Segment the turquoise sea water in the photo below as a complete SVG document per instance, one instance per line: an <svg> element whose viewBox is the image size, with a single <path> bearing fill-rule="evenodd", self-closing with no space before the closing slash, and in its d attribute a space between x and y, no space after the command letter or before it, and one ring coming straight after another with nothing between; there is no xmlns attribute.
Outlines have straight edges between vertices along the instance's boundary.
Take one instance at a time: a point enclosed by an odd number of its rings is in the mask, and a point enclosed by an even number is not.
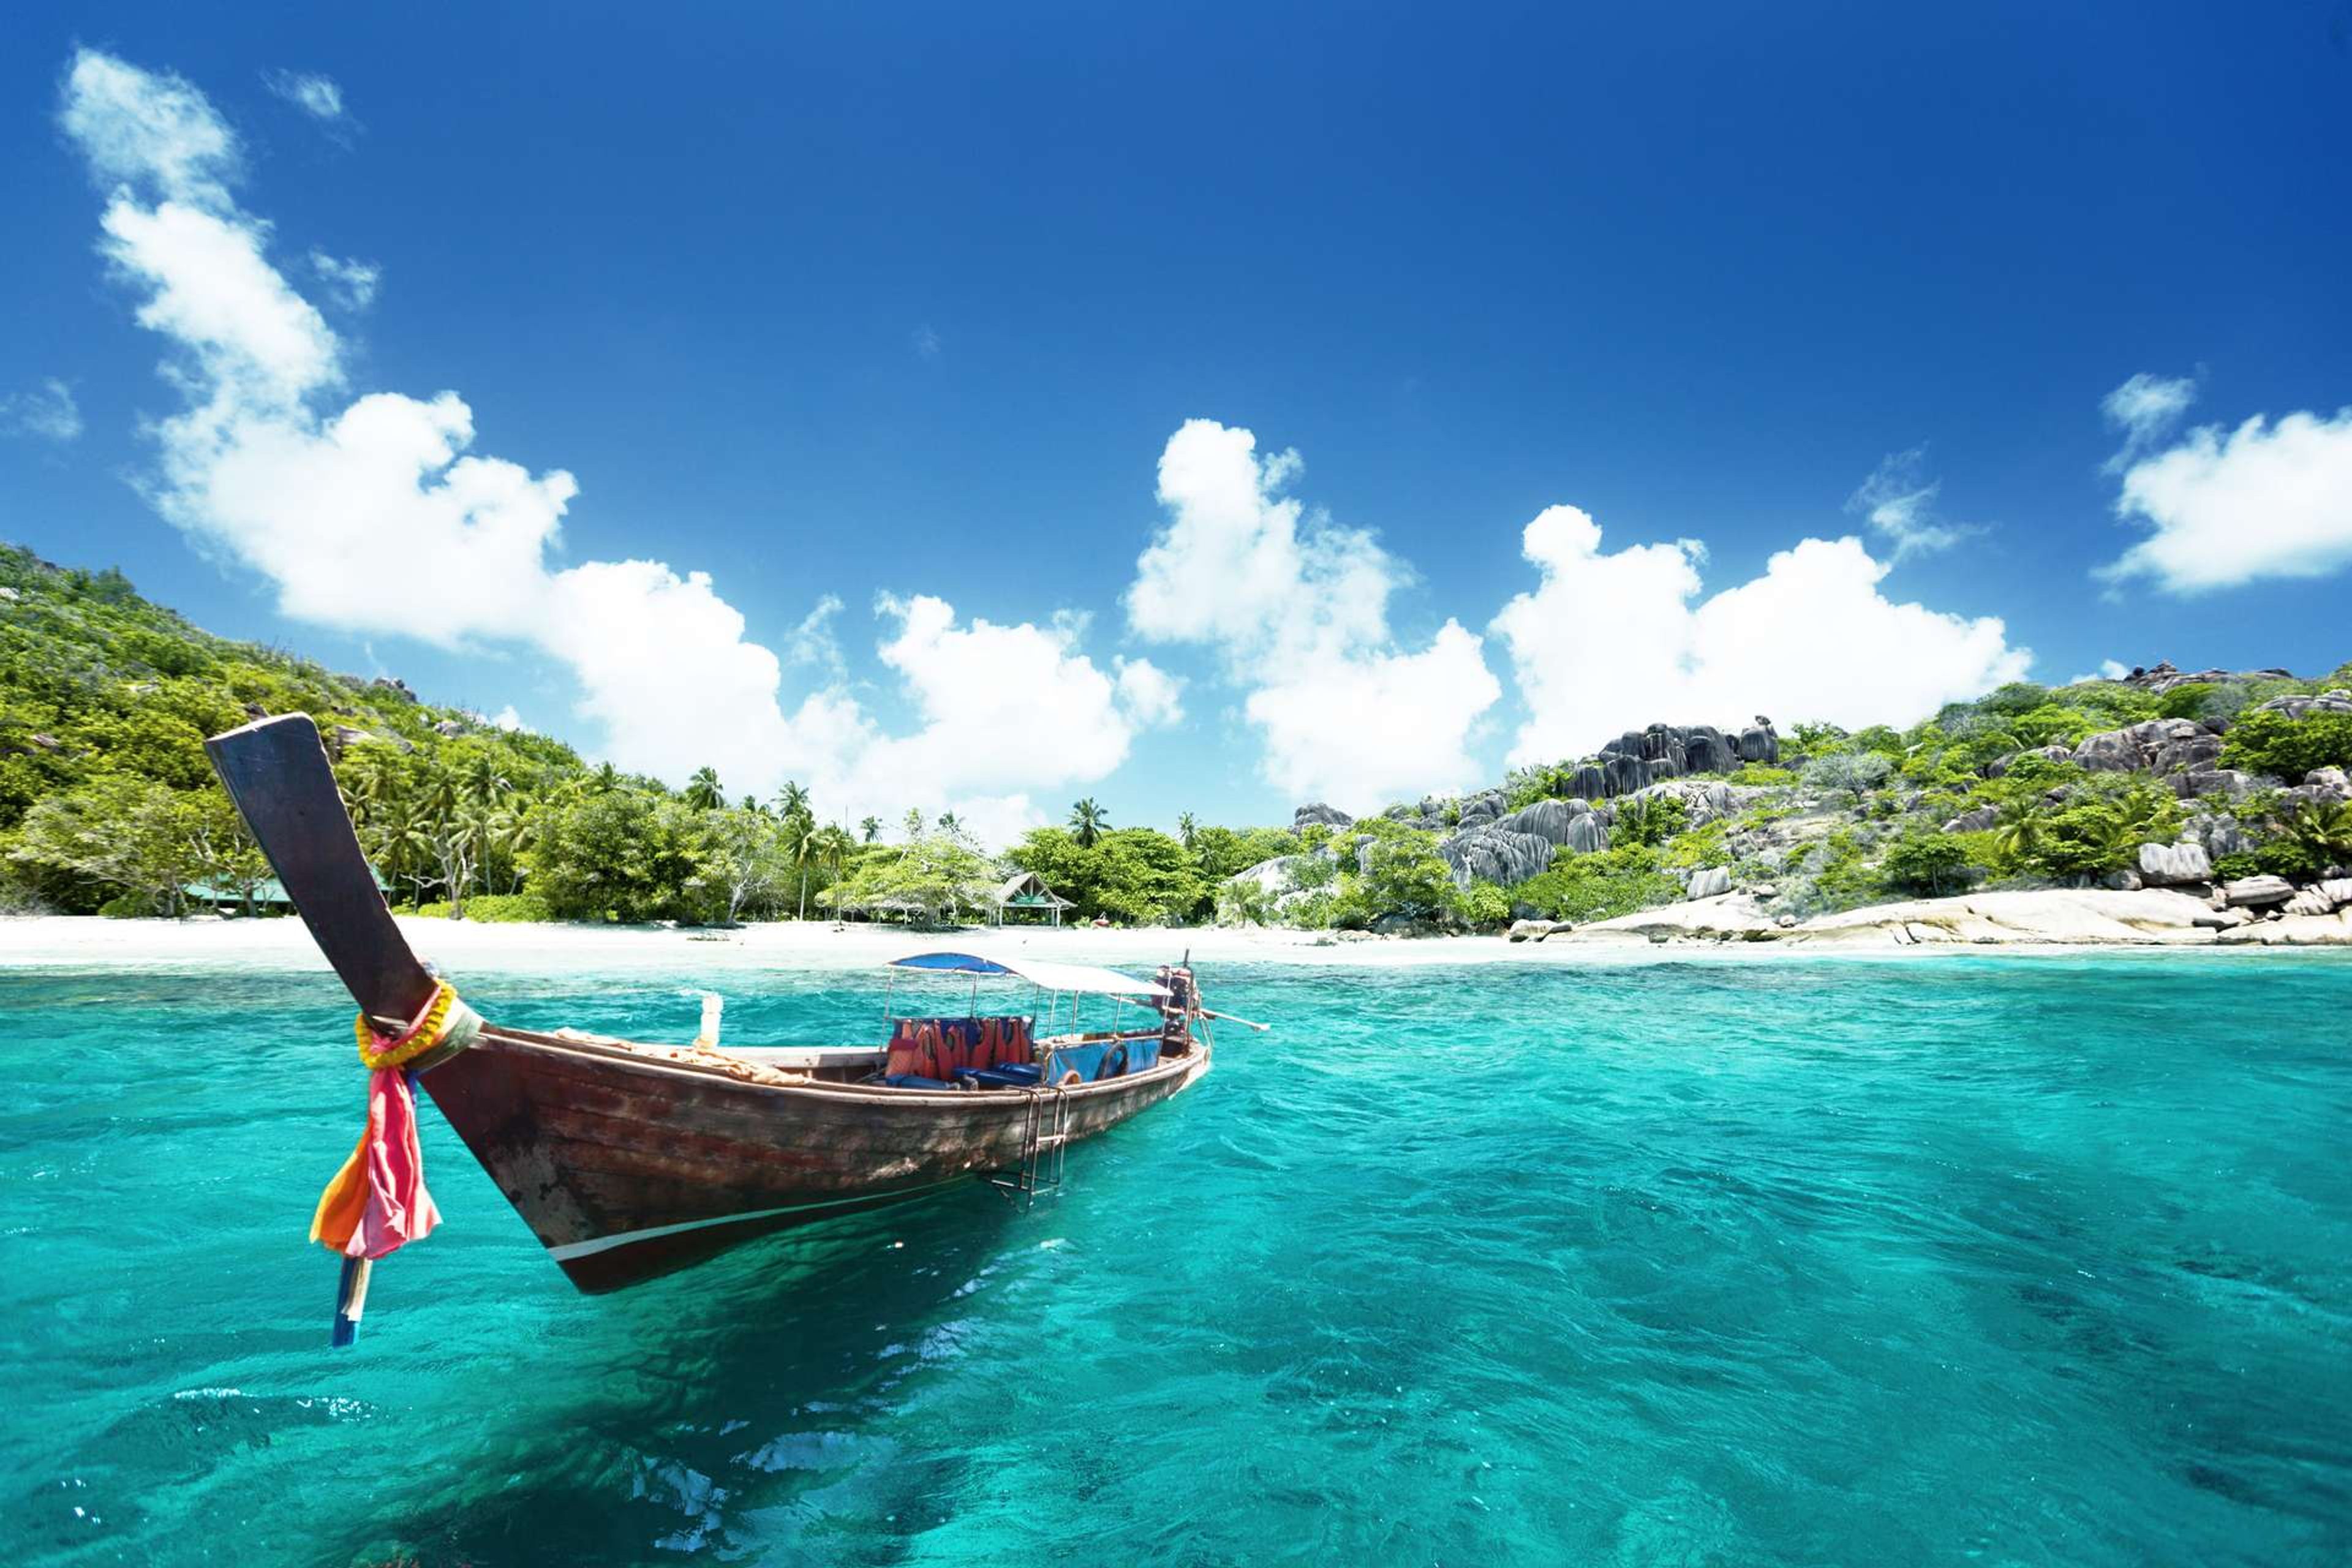
<svg viewBox="0 0 2352 1568"><path fill-rule="evenodd" d="M1279 1023L1270 1037L1231 1033L1201 1087L1071 1156L1068 1191L1024 1215L988 1190L764 1245L628 1294L577 1297L435 1114L426 1153L445 1228L379 1268L360 1346L325 1348L333 1262L301 1239L310 1202L355 1135L362 1094L341 993L326 976L0 975L0 1563L2341 1563L2352 1551L2352 965L2321 957L2171 956L1398 970L1208 969L1211 1003ZM696 974L652 985L466 976L469 996L507 1021L679 1038L694 1026ZM726 974L730 1038L784 1042L868 1037L878 994L862 977Z"/></svg>

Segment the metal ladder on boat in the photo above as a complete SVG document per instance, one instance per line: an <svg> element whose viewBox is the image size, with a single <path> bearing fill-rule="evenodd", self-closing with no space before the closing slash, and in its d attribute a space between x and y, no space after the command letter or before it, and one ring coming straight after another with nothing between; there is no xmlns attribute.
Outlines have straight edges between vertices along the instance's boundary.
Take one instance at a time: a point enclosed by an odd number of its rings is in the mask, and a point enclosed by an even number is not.
<svg viewBox="0 0 2352 1568"><path fill-rule="evenodd" d="M992 1184L1030 1207L1041 1194L1057 1192L1063 1183L1066 1148L1070 1137L1067 1091L1056 1086L1041 1086L1028 1092L1019 1163L1013 1173L990 1177Z"/></svg>

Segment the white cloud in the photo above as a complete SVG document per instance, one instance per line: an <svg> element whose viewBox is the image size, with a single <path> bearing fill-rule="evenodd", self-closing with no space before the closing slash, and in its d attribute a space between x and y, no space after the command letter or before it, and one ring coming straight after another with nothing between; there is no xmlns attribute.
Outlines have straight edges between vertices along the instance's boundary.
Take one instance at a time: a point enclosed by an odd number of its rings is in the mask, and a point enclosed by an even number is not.
<svg viewBox="0 0 2352 1568"><path fill-rule="evenodd" d="M69 386L60 379L47 378L31 391L0 396L0 434L27 437L59 443L69 443L81 436L84 426L79 408Z"/></svg>
<svg viewBox="0 0 2352 1568"><path fill-rule="evenodd" d="M940 333L929 324L919 326L912 333L910 340L918 356L926 359L937 359L942 351L943 342Z"/></svg>
<svg viewBox="0 0 2352 1568"><path fill-rule="evenodd" d="M85 49L77 53L68 69L59 117L62 127L80 148L99 183L151 185L171 199L207 205L226 202L226 186L237 177L242 160L235 135L201 93L177 74L146 72L110 57Z"/></svg>
<svg viewBox="0 0 2352 1568"><path fill-rule="evenodd" d="M264 81L270 92L324 123L343 121L347 112L340 85L322 74L279 69L264 74Z"/></svg>
<svg viewBox="0 0 2352 1568"><path fill-rule="evenodd" d="M1106 674L1077 648L1078 624L960 626L945 602L926 596L883 605L897 630L880 651L903 679L923 723L912 735L888 736L833 679L784 710L782 664L704 574L646 559L557 563L562 520L579 488L571 474L474 455L474 413L454 391L425 399L372 392L338 409L320 405L345 376L341 341L267 258L269 226L236 206L235 138L188 83L84 51L70 68L59 120L110 190L100 247L140 297L137 318L174 347L170 373L187 405L157 427L161 459L151 499L172 522L275 581L285 613L317 623L397 631L445 646L522 642L562 659L581 685L581 712L602 725L605 753L624 768L678 779L700 764L715 765L732 789L767 789L789 775L810 782L828 815L952 806L975 824L1034 820L1025 789L1090 783L1119 764L1137 730L1174 713L1173 686L1140 660ZM821 637L838 605L821 605L798 631L794 653Z"/></svg>
<svg viewBox="0 0 2352 1568"><path fill-rule="evenodd" d="M383 278L381 266L351 258L339 258L314 247L308 258L311 269L341 304L352 310L362 310L372 304Z"/></svg>
<svg viewBox="0 0 2352 1568"><path fill-rule="evenodd" d="M2067 685L2082 684L2097 681L2119 681L2130 673L2128 667L2119 661L2110 658L2102 661L2096 671L2078 675L2068 680Z"/></svg>
<svg viewBox="0 0 2352 1568"><path fill-rule="evenodd" d="M1141 555L1125 601L1131 627L1150 640L1207 645L1219 650L1233 679L1251 689L1243 711L1265 736L1265 776L1294 796L1315 796L1360 811L1405 795L1469 784L1479 771L1466 751L1469 730L1501 690L1483 658L1481 639L1450 620L1419 653L1398 648L1389 632L1386 602L1409 575L1366 531L1340 527L1281 493L1302 466L1295 451L1259 458L1252 431L1194 418L1170 437L1160 461L1159 496L1168 520Z"/></svg>
<svg viewBox="0 0 2352 1568"><path fill-rule="evenodd" d="M1512 660L1528 713L1510 753L1512 763L1545 763L1587 754L1618 732L1650 722L1738 724L1760 712L1781 720L1824 719L1851 725L1908 722L1952 699L1974 695L2024 674L2032 656L2008 645L1999 618L1969 619L1886 599L1877 586L1888 569L1854 539L1808 539L1770 557L1763 575L1700 599L1702 555L1687 541L1603 552L1599 524L1579 508L1554 505L1525 527L1523 551L1541 574L1538 588L1512 598L1494 622Z"/></svg>
<svg viewBox="0 0 2352 1568"><path fill-rule="evenodd" d="M825 593L785 640L788 661L793 666L813 668L837 681L847 677L846 660L832 625L845 606L839 596Z"/></svg>
<svg viewBox="0 0 2352 1568"><path fill-rule="evenodd" d="M1936 516L1941 481L1928 479L1924 472L1925 447L1886 456L1847 501L1847 511L1864 517L1869 525L1885 536L1894 545L1893 562L1899 563L1909 555L1944 550L1981 531L1979 527L1946 522Z"/></svg>
<svg viewBox="0 0 2352 1568"><path fill-rule="evenodd" d="M2327 417L2297 411L2271 423L2258 414L2230 432L2216 425L2195 428L2165 450L2140 453L2123 468L2116 514L2154 531L2097 574L2113 583L2146 576L2166 592L2190 594L2262 580L2319 577L2352 565L2352 407Z"/></svg>
<svg viewBox="0 0 2352 1568"><path fill-rule="evenodd" d="M508 733L530 733L530 727L524 722L516 708L510 703L502 707L499 713L488 721L494 728Z"/></svg>
<svg viewBox="0 0 2352 1568"><path fill-rule="evenodd" d="M2108 471L2121 471L2137 455L2171 427L2193 403L2198 390L2195 377L2167 378L2142 372L2133 375L2102 399L2102 410L2108 421L2125 435L2125 446L2106 464Z"/></svg>

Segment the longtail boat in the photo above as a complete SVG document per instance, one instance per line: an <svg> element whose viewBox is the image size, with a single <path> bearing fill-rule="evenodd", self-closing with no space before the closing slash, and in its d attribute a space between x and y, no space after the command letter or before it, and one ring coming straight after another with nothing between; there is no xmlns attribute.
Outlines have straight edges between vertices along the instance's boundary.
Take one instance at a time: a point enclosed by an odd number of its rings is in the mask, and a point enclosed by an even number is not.
<svg viewBox="0 0 2352 1568"><path fill-rule="evenodd" d="M1150 981L1087 967L933 952L898 960L893 971L1031 983L1048 1006L1019 1014L955 1016L892 1016L885 1045L718 1048L711 1006L701 1037L687 1046L644 1044L567 1029L541 1033L477 1020L460 1048L395 1063L391 1072L412 1074L572 1283L585 1292L606 1292L667 1274L777 1230L934 1194L983 1178L1026 1197L1059 1184L1063 1151L1192 1086L1212 1065L1209 1019L1188 966L1166 965ZM206 742L216 769L324 956L359 1004L362 1053L409 1038L451 992L412 952L377 886L312 720L299 714L265 719ZM1131 1027L1078 1028L1081 999L1135 1013Z"/></svg>

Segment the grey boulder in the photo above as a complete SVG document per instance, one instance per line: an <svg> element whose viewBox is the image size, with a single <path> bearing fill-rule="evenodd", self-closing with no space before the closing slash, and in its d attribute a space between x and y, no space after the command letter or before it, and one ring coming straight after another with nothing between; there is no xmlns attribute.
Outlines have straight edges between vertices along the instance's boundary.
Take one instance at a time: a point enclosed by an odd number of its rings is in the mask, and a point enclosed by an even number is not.
<svg viewBox="0 0 2352 1568"><path fill-rule="evenodd" d="M2295 896L2295 889L2284 879L2273 875L2263 874L2230 881L2222 886L2221 893L2226 907L2256 908L2286 903Z"/></svg>
<svg viewBox="0 0 2352 1568"><path fill-rule="evenodd" d="M2202 844L2193 843L2170 844L2143 843L2138 849L2138 873L2143 881L2152 886L2174 886L2206 882L2211 879L2211 863Z"/></svg>

